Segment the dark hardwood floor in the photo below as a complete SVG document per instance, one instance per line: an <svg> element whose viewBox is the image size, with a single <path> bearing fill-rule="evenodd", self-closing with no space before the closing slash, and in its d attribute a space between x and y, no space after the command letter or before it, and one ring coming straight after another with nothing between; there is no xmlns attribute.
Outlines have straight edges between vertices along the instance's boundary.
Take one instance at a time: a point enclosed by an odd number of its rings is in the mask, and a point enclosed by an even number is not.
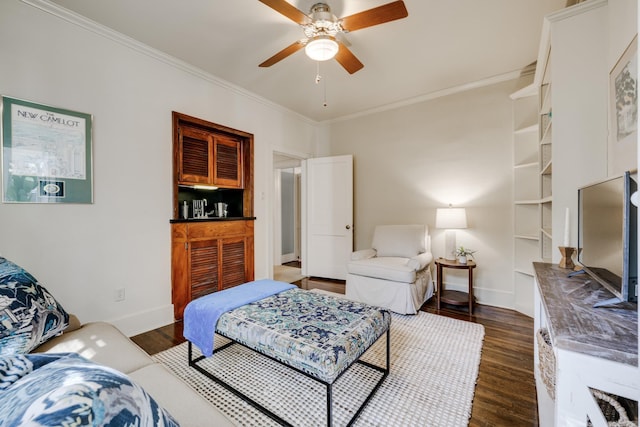
<svg viewBox="0 0 640 427"><path fill-rule="evenodd" d="M476 305L473 315L469 315L465 308L444 307L437 311L434 297L422 307L423 311L481 324L485 327L485 335L479 372L474 398L470 426L538 426L535 385L533 374L533 319L514 311L482 305ZM182 322L178 322L132 337L132 340L150 354L155 354L185 341L182 335ZM317 288L344 294L344 282L314 278L301 280L295 283L303 289Z"/></svg>

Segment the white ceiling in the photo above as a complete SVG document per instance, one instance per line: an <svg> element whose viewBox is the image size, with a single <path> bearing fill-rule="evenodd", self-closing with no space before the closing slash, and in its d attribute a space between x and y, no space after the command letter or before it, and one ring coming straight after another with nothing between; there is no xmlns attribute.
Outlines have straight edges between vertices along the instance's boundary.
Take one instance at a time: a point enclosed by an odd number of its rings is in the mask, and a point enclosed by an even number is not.
<svg viewBox="0 0 640 427"><path fill-rule="evenodd" d="M351 76L334 60L320 63L321 84L316 84L317 63L307 58L302 50L269 68L258 68L259 63L305 35L298 25L257 0L50 0L55 3L197 67L213 75L317 121L329 120L423 97L436 92L521 70L536 60L543 16L564 7L566 0L404 0L409 16L403 19L356 31L346 35L351 50L365 67ZM392 0L327 0L335 16L342 17L388 3ZM317 0L289 0L294 6L306 13ZM326 91L327 106L322 106Z"/></svg>

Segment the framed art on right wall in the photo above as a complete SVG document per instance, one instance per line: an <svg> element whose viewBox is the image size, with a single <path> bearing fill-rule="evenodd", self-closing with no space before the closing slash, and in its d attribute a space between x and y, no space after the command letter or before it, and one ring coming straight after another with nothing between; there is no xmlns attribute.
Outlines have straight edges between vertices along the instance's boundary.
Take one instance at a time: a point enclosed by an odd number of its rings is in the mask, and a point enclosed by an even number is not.
<svg viewBox="0 0 640 427"><path fill-rule="evenodd" d="M637 121L638 117L637 110L637 34L623 53L610 73L610 85L609 89L610 105L609 115L610 119L610 126L608 146L608 175L610 176L622 173L627 170L635 170L637 166Z"/></svg>

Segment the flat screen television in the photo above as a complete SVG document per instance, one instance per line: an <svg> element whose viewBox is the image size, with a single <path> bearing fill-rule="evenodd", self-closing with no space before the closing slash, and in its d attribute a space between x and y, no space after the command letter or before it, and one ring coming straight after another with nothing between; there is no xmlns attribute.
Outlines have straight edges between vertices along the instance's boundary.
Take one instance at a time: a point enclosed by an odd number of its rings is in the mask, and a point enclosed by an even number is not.
<svg viewBox="0 0 640 427"><path fill-rule="evenodd" d="M607 305L624 301L637 301L637 208L631 201L631 195L637 191L637 184L628 171L625 174L579 188L578 193L578 260L584 271L612 293L616 298L600 302L596 306Z"/></svg>

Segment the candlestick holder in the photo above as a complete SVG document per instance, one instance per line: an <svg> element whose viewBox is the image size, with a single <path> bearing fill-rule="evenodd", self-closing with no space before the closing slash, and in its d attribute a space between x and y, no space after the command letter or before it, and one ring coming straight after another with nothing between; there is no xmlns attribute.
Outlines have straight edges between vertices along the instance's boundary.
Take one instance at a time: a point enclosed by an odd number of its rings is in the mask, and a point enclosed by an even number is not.
<svg viewBox="0 0 640 427"><path fill-rule="evenodd" d="M561 268L573 269L575 266L572 259L573 253L575 252L575 248L571 247L560 246L559 248L562 258L559 264Z"/></svg>

